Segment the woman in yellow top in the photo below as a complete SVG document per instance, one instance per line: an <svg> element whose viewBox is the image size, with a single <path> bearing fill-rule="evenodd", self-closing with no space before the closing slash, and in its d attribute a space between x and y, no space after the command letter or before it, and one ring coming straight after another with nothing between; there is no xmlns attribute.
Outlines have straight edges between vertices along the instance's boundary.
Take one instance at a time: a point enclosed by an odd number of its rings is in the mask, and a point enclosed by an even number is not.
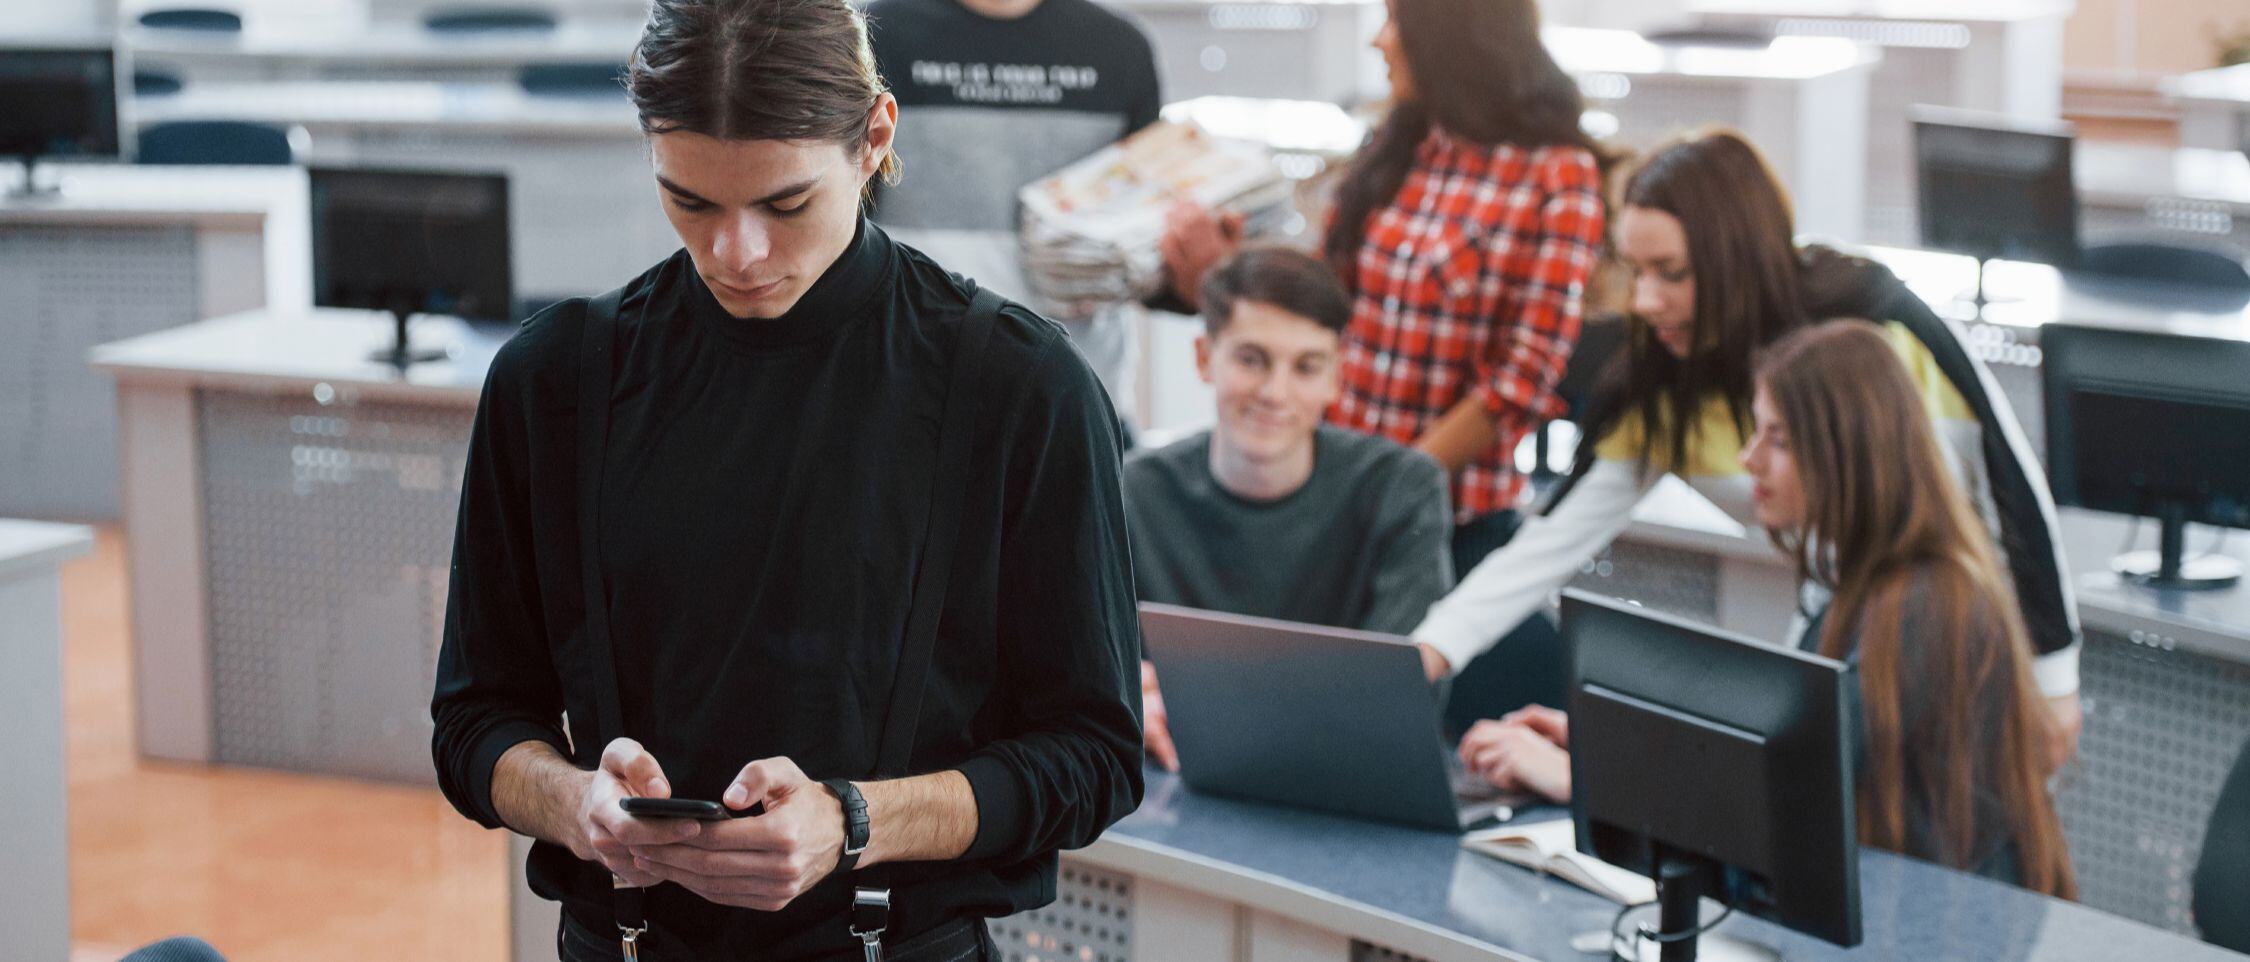
<svg viewBox="0 0 2250 962"><path fill-rule="evenodd" d="M2068 757L2078 728L2078 626L2045 479L2006 400L1951 328L1883 267L1820 248L1796 248L1788 199L1757 150L1737 133L1721 130L1696 134L1654 151L1629 175L1616 218L1615 252L1633 276L1628 343L1604 373L1580 424L1584 438L1571 476L1510 542L1466 574L1457 589L1435 605L1411 635L1456 672L1542 608L1552 594L1627 526L1632 508L1666 473L1677 476L1746 527L1756 526L1750 483L1738 460L1751 430L1751 376L1754 354L1795 330L1835 317L1873 318L1901 358L1949 453L1948 461L1998 543L2036 655L2034 673L2057 718L2052 764ZM1807 611L1825 601L1817 584L1808 586Z"/></svg>

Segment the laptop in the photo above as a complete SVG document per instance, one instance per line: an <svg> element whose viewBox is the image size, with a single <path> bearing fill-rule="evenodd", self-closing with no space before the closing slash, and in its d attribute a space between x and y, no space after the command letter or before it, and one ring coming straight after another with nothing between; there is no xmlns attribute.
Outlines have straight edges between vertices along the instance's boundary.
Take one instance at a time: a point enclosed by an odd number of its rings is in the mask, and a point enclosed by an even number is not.
<svg viewBox="0 0 2250 962"><path fill-rule="evenodd" d="M1452 832L1511 816L1521 797L1505 797L1463 769L1443 739L1438 694L1425 678L1417 648L1403 637L1143 602L1139 611L1145 651L1156 666L1184 783L1197 791Z"/></svg>

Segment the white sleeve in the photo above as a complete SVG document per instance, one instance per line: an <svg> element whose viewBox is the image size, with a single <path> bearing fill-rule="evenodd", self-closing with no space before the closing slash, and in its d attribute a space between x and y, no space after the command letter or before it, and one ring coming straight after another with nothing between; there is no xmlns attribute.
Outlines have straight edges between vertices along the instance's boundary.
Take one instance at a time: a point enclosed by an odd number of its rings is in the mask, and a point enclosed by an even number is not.
<svg viewBox="0 0 2250 962"><path fill-rule="evenodd" d="M2079 642L2055 651L2036 656L2033 663L2033 673L2037 686L2046 698L2055 698L2070 695L2080 691L2080 659L2083 643Z"/></svg>
<svg viewBox="0 0 2250 962"><path fill-rule="evenodd" d="M1629 525L1632 509L1661 475L1651 472L1645 483L1636 464L1601 459L1546 514L1527 518L1511 540L1468 572L1452 592L1434 604L1410 638L1433 647L1444 656L1456 673L1530 616Z"/></svg>

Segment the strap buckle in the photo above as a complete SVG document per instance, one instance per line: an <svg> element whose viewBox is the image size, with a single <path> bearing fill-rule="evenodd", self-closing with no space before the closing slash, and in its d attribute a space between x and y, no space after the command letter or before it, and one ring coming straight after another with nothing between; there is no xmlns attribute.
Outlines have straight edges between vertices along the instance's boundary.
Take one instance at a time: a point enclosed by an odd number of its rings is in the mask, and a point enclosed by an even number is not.
<svg viewBox="0 0 2250 962"><path fill-rule="evenodd" d="M850 933L861 940L866 962L881 962L883 955L881 940L887 925L890 908L890 890L886 888L859 887L855 889L850 928Z"/></svg>

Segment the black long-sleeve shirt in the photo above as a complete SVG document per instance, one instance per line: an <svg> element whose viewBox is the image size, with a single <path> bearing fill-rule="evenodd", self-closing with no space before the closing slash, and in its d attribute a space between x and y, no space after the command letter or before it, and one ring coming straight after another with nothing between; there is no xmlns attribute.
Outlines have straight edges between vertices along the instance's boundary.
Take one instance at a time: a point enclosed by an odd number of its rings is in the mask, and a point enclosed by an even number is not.
<svg viewBox="0 0 2250 962"><path fill-rule="evenodd" d="M749 760L785 755L815 779L871 774L929 509L950 359L973 290L864 221L852 246L782 319L737 320L720 309L682 251L629 284L620 311L598 528L625 732L593 731L598 678L584 640L577 493L579 305L566 302L535 317L497 355L485 386L468 458L435 696L433 749L441 788L460 812L494 827L491 770L505 749L527 740L547 741L590 768L609 737L632 736L653 752L678 797L715 798ZM1053 899L1057 850L1082 846L1135 807L1142 791L1134 595L1121 501L1115 418L1097 381L1057 326L1011 303L996 324L974 394L976 434L952 575L911 758L914 773L959 769L975 793L979 828L963 859L897 867L892 934L905 938L954 917L1008 915ZM668 884L648 896L651 924L707 957L809 958L850 948L844 880L832 877L777 914L722 907ZM595 932L611 929L608 873L544 842L530 856L530 882Z"/></svg>

